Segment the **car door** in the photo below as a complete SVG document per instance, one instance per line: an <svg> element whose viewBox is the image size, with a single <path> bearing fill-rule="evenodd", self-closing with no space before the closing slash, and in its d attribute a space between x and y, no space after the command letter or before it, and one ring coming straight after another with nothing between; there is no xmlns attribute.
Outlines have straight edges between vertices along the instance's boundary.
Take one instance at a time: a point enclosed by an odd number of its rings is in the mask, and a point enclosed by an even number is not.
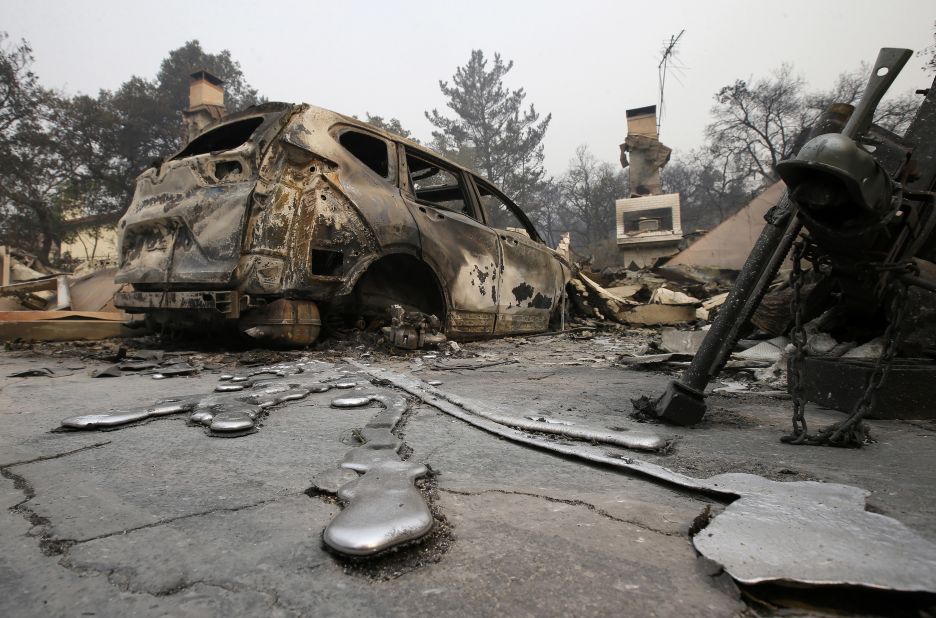
<svg viewBox="0 0 936 618"><path fill-rule="evenodd" d="M562 266L555 253L542 243L531 223L518 207L492 185L482 179L472 176L474 188L486 222L498 236L503 263L499 284L500 290L495 327L495 334L534 332L546 330L552 313L560 301L565 282L565 277Z"/></svg>
<svg viewBox="0 0 936 618"><path fill-rule="evenodd" d="M498 303L497 277L501 261L497 233L482 223L467 175L461 170L420 150L400 145L401 193L419 228L422 257L442 280L448 298L447 329L450 335L483 336L494 333Z"/></svg>

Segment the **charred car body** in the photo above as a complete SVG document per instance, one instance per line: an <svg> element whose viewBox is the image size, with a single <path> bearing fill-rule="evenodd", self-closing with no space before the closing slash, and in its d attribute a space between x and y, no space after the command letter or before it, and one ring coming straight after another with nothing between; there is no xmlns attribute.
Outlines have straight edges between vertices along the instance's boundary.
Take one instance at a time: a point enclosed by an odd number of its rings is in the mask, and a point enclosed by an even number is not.
<svg viewBox="0 0 936 618"><path fill-rule="evenodd" d="M320 307L329 319L384 317L392 304L438 317L448 337L462 339L543 331L557 308L570 275L568 264L542 242L527 216L497 188L470 171L411 142L345 116L312 106L272 103L251 108L205 130L171 158L139 175L132 204L119 223L120 265L115 281L131 286L115 298L115 305L131 313L143 313L156 322L187 326L205 322L234 324L250 336L276 343L309 344L319 335Z"/></svg>

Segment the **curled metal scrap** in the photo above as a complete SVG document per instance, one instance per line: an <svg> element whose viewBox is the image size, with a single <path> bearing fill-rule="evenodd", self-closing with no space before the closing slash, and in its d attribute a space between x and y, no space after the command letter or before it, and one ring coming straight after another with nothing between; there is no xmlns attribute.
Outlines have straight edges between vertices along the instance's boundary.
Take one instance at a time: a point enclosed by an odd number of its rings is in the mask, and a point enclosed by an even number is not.
<svg viewBox="0 0 936 618"><path fill-rule="evenodd" d="M333 549L344 554L359 556L372 555L405 542L421 538L433 528L433 517L420 492L414 485L416 480L429 473L425 465L399 460L398 451L404 443L391 433L406 411L408 403L402 396L371 395L357 397L337 398L332 405L339 408L360 407L375 401L384 407L359 433L365 443L352 449L346 455L340 467L364 474L340 486L336 495L348 505L327 526L323 535L324 542Z"/></svg>
<svg viewBox="0 0 936 618"><path fill-rule="evenodd" d="M711 494L732 502L692 539L695 546L706 557L720 563L732 577L742 583L785 582L813 585L851 585L906 592L936 592L936 546L895 519L864 511L867 491L853 486L806 481L776 482L752 474L723 474L704 479L690 477L649 462L614 455L594 446L562 444L536 437L471 413L411 377L383 370L356 365L373 377L403 390L437 409L479 428L516 442L633 472L689 490Z"/></svg>
<svg viewBox="0 0 936 618"><path fill-rule="evenodd" d="M528 414L521 418L503 415L495 411L493 407L479 401L465 399L437 389L424 383L422 387L426 392L450 402L474 414L499 424L527 431L552 434L584 441L614 445L634 450L657 451L664 449L668 444L667 440L658 435L643 431L621 431L587 427L553 419L537 414Z"/></svg>

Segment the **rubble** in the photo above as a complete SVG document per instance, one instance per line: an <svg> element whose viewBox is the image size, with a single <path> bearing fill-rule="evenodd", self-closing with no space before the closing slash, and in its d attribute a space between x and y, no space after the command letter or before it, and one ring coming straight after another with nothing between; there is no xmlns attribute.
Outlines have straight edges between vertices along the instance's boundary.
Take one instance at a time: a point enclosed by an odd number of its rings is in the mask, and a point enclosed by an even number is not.
<svg viewBox="0 0 936 618"><path fill-rule="evenodd" d="M643 303L619 296L599 285L584 274L580 273L569 284L569 295L573 305L581 316L602 320L607 319L623 324L638 325L657 325L693 322L696 318L696 308L698 301L680 292L659 287L655 291L649 302Z"/></svg>
<svg viewBox="0 0 936 618"><path fill-rule="evenodd" d="M437 346L445 342L446 337L441 331L441 322L437 316L415 311L408 312L399 304L390 305L389 311L391 318L390 326L381 328L384 336L391 346L407 349L417 349Z"/></svg>
<svg viewBox="0 0 936 618"><path fill-rule="evenodd" d="M64 273L43 267L33 256L5 247L0 248L0 341L54 341L97 340L115 337L129 337L141 334L141 325L130 326L127 315L115 310L112 301L118 287L113 282L113 270L102 271L75 278Z"/></svg>

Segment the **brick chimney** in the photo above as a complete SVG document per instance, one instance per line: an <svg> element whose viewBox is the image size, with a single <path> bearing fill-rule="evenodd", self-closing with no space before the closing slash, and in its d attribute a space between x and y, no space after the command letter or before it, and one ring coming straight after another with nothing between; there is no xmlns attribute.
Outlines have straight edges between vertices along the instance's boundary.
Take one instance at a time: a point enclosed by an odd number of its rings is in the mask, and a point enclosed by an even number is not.
<svg viewBox="0 0 936 618"><path fill-rule="evenodd" d="M184 139L186 143L195 137L209 125L224 119L227 115L224 103L224 94L223 81L205 70L200 70L190 74L189 103L188 109L182 111Z"/></svg>
<svg viewBox="0 0 936 618"><path fill-rule="evenodd" d="M625 142L621 146L621 163L624 168L629 167L629 184L631 196L657 195L662 193L660 174L662 168L669 160L671 150L659 142L656 121L656 105L626 110L628 133ZM628 162L627 153L631 154Z"/></svg>

